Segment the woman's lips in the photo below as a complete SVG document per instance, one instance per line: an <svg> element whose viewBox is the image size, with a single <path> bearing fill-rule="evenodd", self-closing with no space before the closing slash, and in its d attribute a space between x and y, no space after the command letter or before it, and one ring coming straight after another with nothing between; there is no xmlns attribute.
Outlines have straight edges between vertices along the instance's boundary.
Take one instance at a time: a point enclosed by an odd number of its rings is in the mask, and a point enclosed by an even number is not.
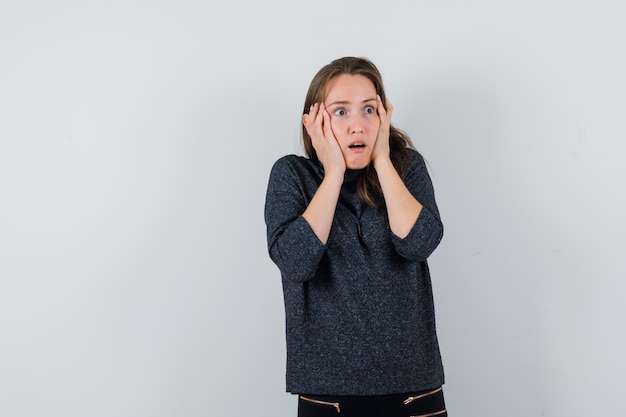
<svg viewBox="0 0 626 417"><path fill-rule="evenodd" d="M365 151L366 146L364 143L360 142L355 142L357 143L350 144L348 147L352 152L357 153L361 153Z"/></svg>
<svg viewBox="0 0 626 417"><path fill-rule="evenodd" d="M357 149L361 148L361 149L365 147L365 144L362 142L355 142L351 144L348 147L352 149Z"/></svg>

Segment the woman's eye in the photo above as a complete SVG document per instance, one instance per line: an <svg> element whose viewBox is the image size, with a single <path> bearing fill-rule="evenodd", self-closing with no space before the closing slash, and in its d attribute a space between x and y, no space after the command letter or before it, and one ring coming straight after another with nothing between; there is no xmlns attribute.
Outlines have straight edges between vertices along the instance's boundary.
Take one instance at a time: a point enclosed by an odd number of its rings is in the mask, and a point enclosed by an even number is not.
<svg viewBox="0 0 626 417"><path fill-rule="evenodd" d="M366 106L364 110L366 114L373 114L375 113L375 109L371 106Z"/></svg>
<svg viewBox="0 0 626 417"><path fill-rule="evenodd" d="M344 116L346 113L347 112L343 109L338 109L334 111L334 115L337 116Z"/></svg>

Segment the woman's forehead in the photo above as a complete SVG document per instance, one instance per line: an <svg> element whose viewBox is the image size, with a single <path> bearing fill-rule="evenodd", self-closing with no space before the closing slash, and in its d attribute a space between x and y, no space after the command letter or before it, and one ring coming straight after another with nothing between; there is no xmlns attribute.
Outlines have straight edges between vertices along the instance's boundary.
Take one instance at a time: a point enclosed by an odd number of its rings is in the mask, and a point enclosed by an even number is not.
<svg viewBox="0 0 626 417"><path fill-rule="evenodd" d="M376 90L374 85L370 79L362 75L342 74L334 78L327 84L325 101L338 102L342 103L347 102L362 102L376 99Z"/></svg>

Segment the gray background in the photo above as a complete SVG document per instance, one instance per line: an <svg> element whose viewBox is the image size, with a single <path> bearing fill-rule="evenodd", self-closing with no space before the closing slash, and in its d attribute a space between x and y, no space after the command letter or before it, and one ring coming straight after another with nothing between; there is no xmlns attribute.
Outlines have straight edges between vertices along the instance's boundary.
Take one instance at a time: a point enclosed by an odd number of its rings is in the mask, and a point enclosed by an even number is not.
<svg viewBox="0 0 626 417"><path fill-rule="evenodd" d="M0 1L0 416L108 416L295 416L295 399L284 392L284 318L279 272L267 257L262 211L270 165L281 155L299 152L300 111L308 83L317 70L332 59L344 55L368 56L379 66L395 109L394 124L408 132L429 162L447 235L431 259L440 337L447 374L446 395L451 416L579 416L619 414L626 370L624 234L626 127L625 3L621 1L371 1L265 2L247 1Z"/></svg>

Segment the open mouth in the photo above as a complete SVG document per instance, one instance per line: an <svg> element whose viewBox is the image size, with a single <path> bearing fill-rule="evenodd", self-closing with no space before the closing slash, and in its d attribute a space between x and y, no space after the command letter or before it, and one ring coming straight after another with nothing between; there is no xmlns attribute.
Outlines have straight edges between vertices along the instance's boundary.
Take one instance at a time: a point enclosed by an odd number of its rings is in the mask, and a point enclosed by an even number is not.
<svg viewBox="0 0 626 417"><path fill-rule="evenodd" d="M364 148L365 146L365 144L363 143L354 143L349 145L349 148L353 149L354 148Z"/></svg>

